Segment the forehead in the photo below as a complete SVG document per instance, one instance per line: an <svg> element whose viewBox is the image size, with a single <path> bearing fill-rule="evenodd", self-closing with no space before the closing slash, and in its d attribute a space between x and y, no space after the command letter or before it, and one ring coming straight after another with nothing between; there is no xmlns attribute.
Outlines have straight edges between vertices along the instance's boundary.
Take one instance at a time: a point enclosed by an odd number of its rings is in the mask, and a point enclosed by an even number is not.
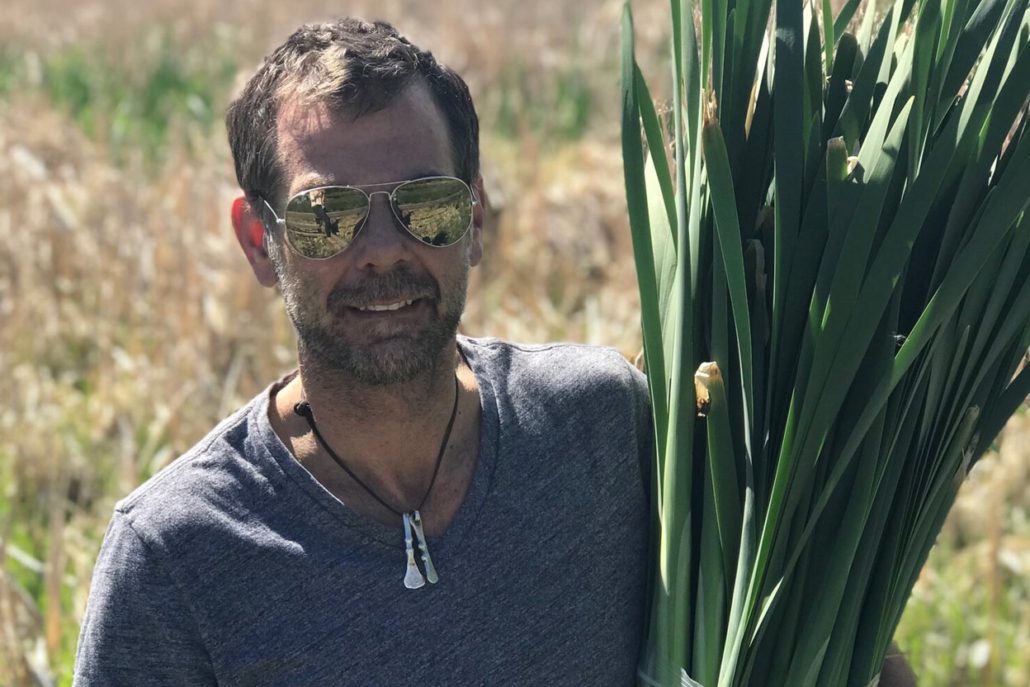
<svg viewBox="0 0 1030 687"><path fill-rule="evenodd" d="M432 175L454 175L456 171L446 122L425 84L417 82L401 91L384 109L356 118L347 113L335 112L325 105L294 101L285 103L278 117L278 156L288 197L304 189L322 185L369 185Z"/></svg>

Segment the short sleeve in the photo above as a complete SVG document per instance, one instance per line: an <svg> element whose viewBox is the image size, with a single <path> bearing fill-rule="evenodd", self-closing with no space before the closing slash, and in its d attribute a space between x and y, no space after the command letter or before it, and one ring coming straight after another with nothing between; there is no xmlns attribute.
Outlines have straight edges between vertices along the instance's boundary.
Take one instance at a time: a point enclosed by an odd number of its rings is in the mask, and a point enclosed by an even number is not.
<svg viewBox="0 0 1030 687"><path fill-rule="evenodd" d="M629 367L633 386L633 398L634 424L638 445L639 457L642 481L646 495L650 500L652 489L655 439L648 381L646 375L627 360L626 363Z"/></svg>
<svg viewBox="0 0 1030 687"><path fill-rule="evenodd" d="M158 558L134 530L123 513L116 511L107 529L93 574L89 597L77 647L73 687L145 687L150 685L203 687L217 685L210 657L201 640L195 619L183 599L179 589L160 564Z"/></svg>

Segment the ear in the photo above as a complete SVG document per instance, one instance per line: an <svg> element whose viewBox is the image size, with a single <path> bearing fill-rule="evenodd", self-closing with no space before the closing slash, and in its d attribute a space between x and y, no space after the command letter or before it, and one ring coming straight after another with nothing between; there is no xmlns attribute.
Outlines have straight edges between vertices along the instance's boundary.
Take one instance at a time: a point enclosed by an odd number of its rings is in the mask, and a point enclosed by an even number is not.
<svg viewBox="0 0 1030 687"><path fill-rule="evenodd" d="M268 287L274 286L277 282L276 274L267 251L264 226L244 196L235 199L232 205L231 214L234 231L238 242L249 262L257 280L262 285Z"/></svg>
<svg viewBox="0 0 1030 687"><path fill-rule="evenodd" d="M484 223L488 210L488 197L485 190L482 175L479 175L474 183L473 190L478 201L473 207L472 245L470 251L470 266L476 266L481 262L483 254L482 245L482 234Z"/></svg>

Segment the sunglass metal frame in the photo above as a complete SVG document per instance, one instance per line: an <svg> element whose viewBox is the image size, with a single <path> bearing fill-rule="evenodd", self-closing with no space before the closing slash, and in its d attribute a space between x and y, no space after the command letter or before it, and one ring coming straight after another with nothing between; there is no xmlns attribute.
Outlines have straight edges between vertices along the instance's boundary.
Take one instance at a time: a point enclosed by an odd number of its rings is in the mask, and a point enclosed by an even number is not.
<svg viewBox="0 0 1030 687"><path fill-rule="evenodd" d="M474 218L470 216L469 224L461 234L453 242L443 245L435 245L427 243L409 229L400 215L395 197L397 190L412 183L442 179L459 182L468 190L473 210L479 201L472 187L460 178L442 175L368 185L363 187L343 185L330 185L314 187L299 191L287 200L286 207L295 199L310 192L326 189L343 189L356 190L366 197L368 206L364 216L355 228L353 238L337 252L325 257L313 257L305 255L294 246L290 239L285 217L280 217L265 197L259 196L276 221L277 226L282 227L285 240L290 249L300 257L307 260L327 260L337 257L354 243L366 223L371 212L373 195L386 194L392 214L405 233L423 246L440 249L451 247L463 239L468 233L474 222ZM394 185L393 190L366 192L364 188L374 188Z"/></svg>

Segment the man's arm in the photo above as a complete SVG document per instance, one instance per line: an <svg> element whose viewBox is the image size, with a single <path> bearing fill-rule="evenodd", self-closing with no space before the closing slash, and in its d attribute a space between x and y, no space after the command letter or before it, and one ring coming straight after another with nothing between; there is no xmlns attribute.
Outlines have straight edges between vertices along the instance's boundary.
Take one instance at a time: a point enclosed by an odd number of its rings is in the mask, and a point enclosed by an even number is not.
<svg viewBox="0 0 1030 687"><path fill-rule="evenodd" d="M108 527L94 571L87 607L78 642L73 683L74 687L140 687L167 685L216 686L217 682L208 653L201 642L195 619L184 603L178 588L159 564L154 554L131 527L124 514L116 512Z"/></svg>
<svg viewBox="0 0 1030 687"><path fill-rule="evenodd" d="M917 687L916 678L911 668L897 644L892 641L883 665L880 678L879 687Z"/></svg>

